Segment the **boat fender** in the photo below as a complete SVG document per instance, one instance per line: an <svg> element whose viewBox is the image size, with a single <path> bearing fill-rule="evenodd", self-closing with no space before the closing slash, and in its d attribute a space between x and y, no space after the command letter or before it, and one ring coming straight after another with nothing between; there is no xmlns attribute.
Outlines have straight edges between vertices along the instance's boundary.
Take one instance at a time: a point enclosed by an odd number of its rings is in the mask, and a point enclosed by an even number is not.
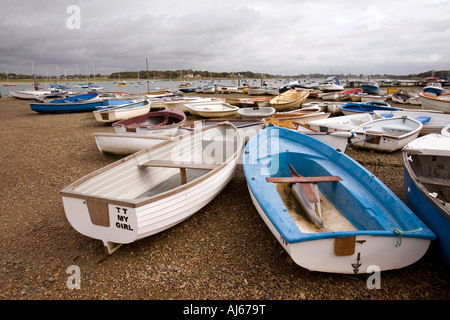
<svg viewBox="0 0 450 320"><path fill-rule="evenodd" d="M333 132L329 133L329 135L341 137L346 138L351 138L355 137L355 133L353 132L339 131L335 131L337 132Z"/></svg>

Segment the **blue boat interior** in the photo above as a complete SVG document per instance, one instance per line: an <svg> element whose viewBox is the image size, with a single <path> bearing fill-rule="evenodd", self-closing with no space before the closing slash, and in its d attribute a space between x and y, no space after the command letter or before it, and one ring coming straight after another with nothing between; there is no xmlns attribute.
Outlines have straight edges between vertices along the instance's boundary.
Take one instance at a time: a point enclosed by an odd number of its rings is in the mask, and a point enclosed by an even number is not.
<svg viewBox="0 0 450 320"><path fill-rule="evenodd" d="M342 111L343 110L347 110L357 112L367 112L371 113L375 110L379 110L384 111L382 110L390 111L394 111L401 110L401 109L384 105L380 104L360 103L347 103L341 106Z"/></svg>
<svg viewBox="0 0 450 320"><path fill-rule="evenodd" d="M410 237L428 237L433 238L434 234L415 216L403 202L376 177L355 161L345 154L335 150L330 146L309 136L286 129L273 127L268 128L248 142L244 158L244 171L250 188L264 211L283 237L288 242L294 242L310 240L314 238L325 238L350 236L358 234L367 234L383 236L395 236L396 230L400 232L416 230L406 234ZM332 176L339 176L342 181L334 182L324 182L318 183L319 190L357 230L347 231L312 233L302 233L289 216L285 204L281 199L273 183L265 181L267 177L291 177L290 163L300 175L307 177ZM271 130L276 130L278 134L271 136Z"/></svg>

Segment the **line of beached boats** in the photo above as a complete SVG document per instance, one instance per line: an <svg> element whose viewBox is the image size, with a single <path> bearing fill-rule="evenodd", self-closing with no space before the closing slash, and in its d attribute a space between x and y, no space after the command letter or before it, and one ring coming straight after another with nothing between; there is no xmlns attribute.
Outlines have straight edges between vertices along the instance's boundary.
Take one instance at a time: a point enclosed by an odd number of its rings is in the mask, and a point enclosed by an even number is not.
<svg viewBox="0 0 450 320"><path fill-rule="evenodd" d="M446 262L450 265L450 169L450 110L422 103L422 109L394 108L384 101L375 99L368 102L343 102L329 101L305 103L312 90L292 88L269 99L247 98L234 102L216 98L189 97L167 93L151 97L101 98L98 93L29 104L31 109L38 112L82 112L89 104L96 120L112 123L113 133L95 133L94 138L99 150L105 154L120 156L120 160L83 177L61 190L64 209L69 222L81 234L102 241L109 255L121 246L163 231L192 216L217 196L233 177L238 165L242 164L251 199L258 213L284 249L297 264L310 270L337 273L361 273L372 272L369 267L375 265L382 271L405 267L419 260L427 251L432 241L436 243ZM384 152L402 151L405 167L404 176L406 205L376 177L344 152L349 144L359 148ZM436 94L423 92L419 95L447 101L447 93ZM187 125L188 114L201 119ZM129 112L142 108L139 114ZM76 105L84 108L76 111Z"/></svg>

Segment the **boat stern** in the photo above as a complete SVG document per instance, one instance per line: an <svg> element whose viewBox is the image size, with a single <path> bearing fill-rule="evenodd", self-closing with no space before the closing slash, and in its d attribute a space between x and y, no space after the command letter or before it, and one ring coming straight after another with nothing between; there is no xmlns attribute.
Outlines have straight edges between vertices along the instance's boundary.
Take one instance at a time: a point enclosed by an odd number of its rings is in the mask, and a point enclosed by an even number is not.
<svg viewBox="0 0 450 320"><path fill-rule="evenodd" d="M83 235L102 241L108 253L112 253L118 246L112 244L125 244L135 241L138 235L138 225L136 215L136 209L128 206L108 203L107 200L92 198L72 197L62 192L62 196L63 204L67 219L73 228Z"/></svg>

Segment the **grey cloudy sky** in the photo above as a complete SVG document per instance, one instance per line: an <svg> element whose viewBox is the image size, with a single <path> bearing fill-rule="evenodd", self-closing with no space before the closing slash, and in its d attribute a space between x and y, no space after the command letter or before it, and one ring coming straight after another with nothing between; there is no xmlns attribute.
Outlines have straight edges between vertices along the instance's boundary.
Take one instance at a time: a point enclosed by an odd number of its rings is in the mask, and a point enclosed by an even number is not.
<svg viewBox="0 0 450 320"><path fill-rule="evenodd" d="M386 0L371 1L299 0L256 1L252 0L161 0L157 1L139 0L106 1L102 0L67 0L53 1L1 0L0 5L0 72L32 74L32 64L36 74L73 74L77 72L109 74L114 71L145 70L145 60L148 59L150 70L170 70L187 69L217 71L247 71L287 75L304 73L401 74L417 73L433 69L438 70L450 70L450 0L410 0L406 1Z"/></svg>

